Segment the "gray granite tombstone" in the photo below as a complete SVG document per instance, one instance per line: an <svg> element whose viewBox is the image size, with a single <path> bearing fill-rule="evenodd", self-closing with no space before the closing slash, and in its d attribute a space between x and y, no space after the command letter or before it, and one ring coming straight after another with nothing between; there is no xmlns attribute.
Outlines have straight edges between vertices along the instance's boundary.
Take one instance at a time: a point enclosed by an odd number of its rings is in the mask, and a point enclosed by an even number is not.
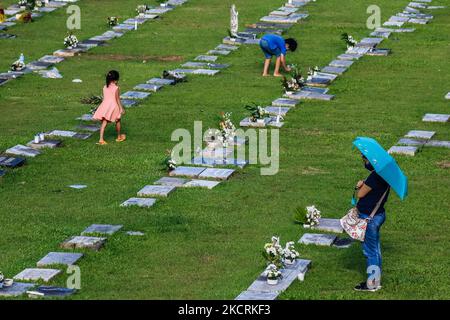
<svg viewBox="0 0 450 320"><path fill-rule="evenodd" d="M194 179L190 181L183 185L183 187L196 187L203 188L212 189L221 183L218 181L212 181L206 180Z"/></svg>
<svg viewBox="0 0 450 320"><path fill-rule="evenodd" d="M449 141L431 140L426 143L426 146L435 147L441 147L450 148L450 141Z"/></svg>
<svg viewBox="0 0 450 320"><path fill-rule="evenodd" d="M122 105L126 108L130 108L138 105L138 101L137 100L127 99L121 99L121 101Z"/></svg>
<svg viewBox="0 0 450 320"><path fill-rule="evenodd" d="M397 145L415 146L421 147L421 146L425 145L426 141L427 140L420 140L408 138L401 138L397 143Z"/></svg>
<svg viewBox="0 0 450 320"><path fill-rule="evenodd" d="M36 286L32 283L28 283L14 282L12 286L0 288L0 297L16 297L24 294L29 290Z"/></svg>
<svg viewBox="0 0 450 320"><path fill-rule="evenodd" d="M340 75L344 73L344 72L348 69L344 67L339 67L327 66L322 69L322 71L329 73L338 74Z"/></svg>
<svg viewBox="0 0 450 320"><path fill-rule="evenodd" d="M169 85L173 85L175 84L175 80L167 79L157 78L153 78L146 82L149 84L160 85L160 86Z"/></svg>
<svg viewBox="0 0 450 320"><path fill-rule="evenodd" d="M333 60L329 65L332 67L347 68L351 66L354 62L355 61L349 60ZM326 72L325 70L324 72Z"/></svg>
<svg viewBox="0 0 450 320"><path fill-rule="evenodd" d="M268 114L276 116L277 115L285 116L289 111L290 109L290 107L281 107L269 106L264 108L265 110Z"/></svg>
<svg viewBox="0 0 450 320"><path fill-rule="evenodd" d="M123 225L119 225L99 224L92 224L92 225L85 229L80 235L99 234L111 235L122 229Z"/></svg>
<svg viewBox="0 0 450 320"><path fill-rule="evenodd" d="M313 230L321 231L326 232L343 233L343 229L340 223L340 219L322 218L319 219L319 224L310 228Z"/></svg>
<svg viewBox="0 0 450 320"><path fill-rule="evenodd" d="M169 174L171 176L184 176L193 178L197 178L205 169L206 168L197 167L193 167L179 166L174 170L170 171Z"/></svg>
<svg viewBox="0 0 450 320"><path fill-rule="evenodd" d="M40 61L55 64L59 63L65 60L63 57L58 57L51 55L46 55L42 57L37 61Z"/></svg>
<svg viewBox="0 0 450 320"><path fill-rule="evenodd" d="M44 257L39 261L37 263L37 267L44 267L50 265L72 265L76 263L77 261L83 257L83 253L77 253L55 252L50 252Z"/></svg>
<svg viewBox="0 0 450 320"><path fill-rule="evenodd" d="M230 169L222 169L210 168L206 168L199 176L199 178L204 179L211 179L226 180L230 178L231 176L235 171L236 170Z"/></svg>
<svg viewBox="0 0 450 320"><path fill-rule="evenodd" d="M26 159L25 158L17 157L12 157L4 155L0 155L0 167L15 168L21 166L25 163Z"/></svg>
<svg viewBox="0 0 450 320"><path fill-rule="evenodd" d="M132 89L137 90L148 91L155 92L161 89L162 87L162 85L150 84L140 84L136 86Z"/></svg>
<svg viewBox="0 0 450 320"><path fill-rule="evenodd" d="M156 196L161 197L166 197L176 189L177 188L173 186L155 185L148 185L144 187L137 193L138 197L152 197Z"/></svg>
<svg viewBox="0 0 450 320"><path fill-rule="evenodd" d="M411 146L392 146L388 151L389 154L397 154L404 155L413 156L417 153L418 149L417 147Z"/></svg>
<svg viewBox="0 0 450 320"><path fill-rule="evenodd" d="M61 244L60 246L65 249L78 249L85 248L95 250L99 250L105 243L107 238L97 237L79 236L75 236L70 238Z"/></svg>
<svg viewBox="0 0 450 320"><path fill-rule="evenodd" d="M413 130L410 130L405 136L405 137L410 138L414 138L428 140L432 138L435 134L435 132L433 131L414 130Z"/></svg>
<svg viewBox="0 0 450 320"><path fill-rule="evenodd" d="M450 121L450 114L432 114L428 113L427 115L426 113L422 119L422 121L427 122L440 122L445 123Z"/></svg>
<svg viewBox="0 0 450 320"><path fill-rule="evenodd" d="M331 246L334 241L335 241L336 237L335 235L325 234L317 234L305 233L300 239L298 242L302 244L308 245L312 244L320 246Z"/></svg>
<svg viewBox="0 0 450 320"><path fill-rule="evenodd" d="M201 56L197 56L194 60L199 61L214 62L216 61L218 57L217 56L205 55L199 55Z"/></svg>
<svg viewBox="0 0 450 320"><path fill-rule="evenodd" d="M232 52L228 50L217 50L213 49L215 50L210 50L206 53L209 55L221 55L225 56L230 54Z"/></svg>
<svg viewBox="0 0 450 320"><path fill-rule="evenodd" d="M137 99L141 100L146 98L150 96L150 93L148 92L131 91L127 91L120 96L121 99Z"/></svg>
<svg viewBox="0 0 450 320"><path fill-rule="evenodd" d="M140 198L132 197L124 202L119 206L123 207L127 207L136 206L146 208L152 207L156 202L156 199L152 198Z"/></svg>
<svg viewBox="0 0 450 320"><path fill-rule="evenodd" d="M29 157L36 157L36 156L41 154L41 152L33 148L22 145L17 145L13 147L6 150L5 153L15 155Z"/></svg>
<svg viewBox="0 0 450 320"><path fill-rule="evenodd" d="M298 100L292 99L283 98L279 98L273 101L272 102L272 106L281 107L295 107L299 102Z"/></svg>
<svg viewBox="0 0 450 320"><path fill-rule="evenodd" d="M47 282L51 280L56 276L61 273L61 270L54 269L32 268L27 268L15 276L14 275L14 279L18 280L29 281L36 281L41 280Z"/></svg>
<svg viewBox="0 0 450 320"><path fill-rule="evenodd" d="M158 180L159 181L154 182L154 184L159 185L169 186L180 187L185 185L189 180L187 179L179 178L167 177L163 177Z"/></svg>

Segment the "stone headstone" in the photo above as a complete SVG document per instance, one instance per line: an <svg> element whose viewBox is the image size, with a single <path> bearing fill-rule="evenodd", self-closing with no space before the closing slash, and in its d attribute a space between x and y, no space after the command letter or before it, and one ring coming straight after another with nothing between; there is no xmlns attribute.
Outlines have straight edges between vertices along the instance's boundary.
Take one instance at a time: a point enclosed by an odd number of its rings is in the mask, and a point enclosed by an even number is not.
<svg viewBox="0 0 450 320"><path fill-rule="evenodd" d="M397 143L397 145L415 146L423 146L426 142L426 140L420 140L408 138L401 138Z"/></svg>
<svg viewBox="0 0 450 320"><path fill-rule="evenodd" d="M80 235L98 234L112 235L113 234L120 230L123 226L121 225L98 224L97 224L92 224L92 225L85 229Z"/></svg>
<svg viewBox="0 0 450 320"><path fill-rule="evenodd" d="M290 108L291 107L281 107L269 106L264 108L266 112L270 114L271 115L275 115L273 116L279 115L284 116L289 112Z"/></svg>
<svg viewBox="0 0 450 320"><path fill-rule="evenodd" d="M153 78L146 82L149 84L152 84L161 86L168 85L173 85L175 84L175 80L167 79L157 78Z"/></svg>
<svg viewBox="0 0 450 320"><path fill-rule="evenodd" d="M281 107L295 107L299 102L298 100L292 99L283 98L279 98L273 101L272 102L272 106Z"/></svg>
<svg viewBox="0 0 450 320"><path fill-rule="evenodd" d="M426 146L435 147L441 147L450 148L450 141L443 141L435 140L431 140L426 143Z"/></svg>
<svg viewBox="0 0 450 320"><path fill-rule="evenodd" d="M329 65L333 67L346 68L350 67L354 62L355 61L349 60L333 60ZM325 70L324 72L326 72Z"/></svg>
<svg viewBox="0 0 450 320"><path fill-rule="evenodd" d="M105 244L106 240L106 238L98 237L78 236L74 236L62 243L60 246L65 249L81 249L85 248L94 250L98 250Z"/></svg>
<svg viewBox="0 0 450 320"><path fill-rule="evenodd" d="M334 241L335 241L336 237L335 235L325 234L317 234L305 233L300 239L298 242L302 244L308 245L312 244L320 246L331 246Z"/></svg>
<svg viewBox="0 0 450 320"><path fill-rule="evenodd" d="M435 132L433 131L412 130L411 130L405 136L405 137L410 138L414 138L428 140L432 138L435 134Z"/></svg>
<svg viewBox="0 0 450 320"><path fill-rule="evenodd" d="M0 288L0 297L16 297L22 295L27 291L36 286L32 283L28 283L14 282L12 286Z"/></svg>
<svg viewBox="0 0 450 320"><path fill-rule="evenodd" d="M17 145L13 147L6 150L5 153L8 154L23 156L28 157L34 157L38 155L40 155L40 151L37 150L30 147L25 146L21 145Z"/></svg>
<svg viewBox="0 0 450 320"><path fill-rule="evenodd" d="M238 49L239 49L239 47L231 45L221 44L219 45L214 49L217 50L221 50L234 51Z"/></svg>
<svg viewBox="0 0 450 320"><path fill-rule="evenodd" d="M138 231L127 231L126 234L132 236L144 236L145 234L145 233Z"/></svg>
<svg viewBox="0 0 450 320"><path fill-rule="evenodd" d="M32 140L26 145L34 149L40 149L49 148L51 149L56 148L61 146L62 142L58 140L45 140L38 142L40 143L35 143L34 140Z"/></svg>
<svg viewBox="0 0 450 320"><path fill-rule="evenodd" d="M0 167L16 168L17 167L21 166L25 163L26 159L24 158L16 157L12 157L4 155L0 155Z"/></svg>
<svg viewBox="0 0 450 320"><path fill-rule="evenodd" d="M122 102L123 107L128 108L130 108L138 105L138 101L137 100L127 99L121 99L121 104Z"/></svg>
<svg viewBox="0 0 450 320"><path fill-rule="evenodd" d="M428 113L427 115L426 113L422 119L422 121L427 122L440 122L445 123L450 121L450 114L432 114Z"/></svg>
<svg viewBox="0 0 450 320"><path fill-rule="evenodd" d="M119 206L124 207L128 207L135 206L147 208L151 207L156 203L156 199L152 198L140 198L132 197L124 202Z"/></svg>
<svg viewBox="0 0 450 320"><path fill-rule="evenodd" d="M205 55L199 55L201 56L197 56L194 60L199 61L214 62L216 61L218 57L217 56Z"/></svg>
<svg viewBox="0 0 450 320"><path fill-rule="evenodd" d="M278 297L279 293L277 292L269 292L249 291L244 291L239 294L240 295L234 299L237 300L274 300Z"/></svg>
<svg viewBox="0 0 450 320"><path fill-rule="evenodd" d="M322 71L329 73L338 74L340 75L344 73L347 69L348 68L343 67L339 67L327 66L323 68ZM351 61L349 60L343 60L346 61Z"/></svg>
<svg viewBox="0 0 450 320"><path fill-rule="evenodd" d="M225 56L230 54L232 52L228 50L210 50L206 53L209 55L221 55Z"/></svg>
<svg viewBox="0 0 450 320"><path fill-rule="evenodd" d="M132 89L137 90L148 91L155 92L161 89L162 87L162 85L150 84L140 84L136 86Z"/></svg>
<svg viewBox="0 0 450 320"><path fill-rule="evenodd" d="M14 275L14 279L18 280L31 281L36 281L41 280L45 282L47 282L51 280L60 273L61 273L61 270L53 269L31 268L27 268L15 276Z"/></svg>
<svg viewBox="0 0 450 320"><path fill-rule="evenodd" d="M92 132L98 132L100 130L100 126L95 124L89 124L91 125L85 124L81 124L77 126L77 129Z"/></svg>
<svg viewBox="0 0 450 320"><path fill-rule="evenodd" d="M157 196L162 197L166 197L176 189L177 188L172 186L154 185L148 185L143 188L137 193L138 197L152 197Z"/></svg>
<svg viewBox="0 0 450 320"><path fill-rule="evenodd" d="M179 187L183 186L190 180L181 178L166 177L162 177L162 178L155 182L153 184L160 185L168 186Z"/></svg>
<svg viewBox="0 0 450 320"><path fill-rule="evenodd" d="M201 180L197 179L194 179L190 181L183 185L183 187L198 187L203 188L212 189L221 183L218 181Z"/></svg>
<svg viewBox="0 0 450 320"><path fill-rule="evenodd" d="M208 179L208 178L212 179L227 180L235 171L236 170L230 169L222 169L210 168L206 168L199 176L199 178Z"/></svg>
<svg viewBox="0 0 450 320"><path fill-rule="evenodd" d="M326 232L343 233L343 229L340 223L340 219L320 218L319 220L319 224L316 226L314 226L310 229L314 230Z"/></svg>
<svg viewBox="0 0 450 320"><path fill-rule="evenodd" d="M63 57L58 57L51 55L47 55L42 57L37 61L40 61L55 64L59 63L65 60Z"/></svg>
<svg viewBox="0 0 450 320"><path fill-rule="evenodd" d="M388 151L389 154L398 154L403 155L414 156L417 152L418 148L413 146L392 146Z"/></svg>
<svg viewBox="0 0 450 320"><path fill-rule="evenodd" d="M127 91L120 96L121 99L139 99L139 100L147 98L149 95L150 97L150 93L146 92L132 91Z"/></svg>
<svg viewBox="0 0 450 320"><path fill-rule="evenodd" d="M77 261L83 257L83 253L76 253L56 252L50 252L44 257L39 261L37 263L37 267L42 267L50 265L74 265Z"/></svg>

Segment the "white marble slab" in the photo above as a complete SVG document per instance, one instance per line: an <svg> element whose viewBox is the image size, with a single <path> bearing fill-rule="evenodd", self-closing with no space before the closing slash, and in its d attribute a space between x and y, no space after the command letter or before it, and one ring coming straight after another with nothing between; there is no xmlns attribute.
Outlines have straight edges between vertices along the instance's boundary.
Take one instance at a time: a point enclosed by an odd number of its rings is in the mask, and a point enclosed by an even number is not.
<svg viewBox="0 0 450 320"><path fill-rule="evenodd" d="M182 186L190 188L193 187L198 187L203 188L212 189L221 183L220 181L211 181L207 180L193 179Z"/></svg>
<svg viewBox="0 0 450 320"><path fill-rule="evenodd" d="M61 273L61 270L54 269L32 268L27 268L15 276L14 275L14 279L18 280L29 281L36 281L41 280L45 282L47 282L51 280L56 276Z"/></svg>
<svg viewBox="0 0 450 320"><path fill-rule="evenodd" d="M195 167L179 166L174 170L170 171L169 174L171 176L184 176L193 178L197 178L205 169L206 168L199 167Z"/></svg>
<svg viewBox="0 0 450 320"><path fill-rule="evenodd" d="M431 139L435 134L435 132L433 131L414 130L413 130L410 130L405 136L405 137L410 138L424 139L427 140Z"/></svg>
<svg viewBox="0 0 450 320"><path fill-rule="evenodd" d="M206 168L199 176L199 178L204 179L213 179L226 180L230 178L231 176L235 171L236 170L230 169L226 169L210 168Z"/></svg>
<svg viewBox="0 0 450 320"><path fill-rule="evenodd" d="M41 154L41 152L33 148L22 145L20 145L20 144L6 150L5 153L8 154L23 156L28 157L36 157L36 156Z"/></svg>
<svg viewBox="0 0 450 320"><path fill-rule="evenodd" d="M324 234L317 234L305 233L300 239L298 242L302 244L308 245L312 244L320 246L331 246L336 239L337 237L336 235Z"/></svg>
<svg viewBox="0 0 450 320"><path fill-rule="evenodd" d="M152 197L156 196L161 197L166 197L176 189L177 188L172 186L154 185L148 185L144 187L137 193L138 198L139 197Z"/></svg>
<svg viewBox="0 0 450 320"><path fill-rule="evenodd" d="M47 254L47 255L37 262L37 267L42 267L50 265L74 265L77 261L83 257L83 253L79 253L57 252L51 252Z"/></svg>
<svg viewBox="0 0 450 320"><path fill-rule="evenodd" d="M98 234L111 235L122 229L123 225L119 225L99 224L92 224L84 230L81 234L81 235Z"/></svg>
<svg viewBox="0 0 450 320"><path fill-rule="evenodd" d="M146 208L152 207L156 202L156 199L152 198L142 198L132 197L124 202L119 206L123 207L127 207L136 206Z"/></svg>
<svg viewBox="0 0 450 320"><path fill-rule="evenodd" d="M422 121L427 122L436 122L445 123L450 121L450 114L432 114L428 113L423 116Z"/></svg>
<svg viewBox="0 0 450 320"><path fill-rule="evenodd" d="M81 249L85 248L94 250L98 250L105 244L106 240L106 238L99 237L79 236L74 236L62 243L61 244L60 246L65 249Z"/></svg>
<svg viewBox="0 0 450 320"><path fill-rule="evenodd" d="M414 156L417 152L418 148L413 146L392 146L388 151L389 154L397 154L410 156Z"/></svg>

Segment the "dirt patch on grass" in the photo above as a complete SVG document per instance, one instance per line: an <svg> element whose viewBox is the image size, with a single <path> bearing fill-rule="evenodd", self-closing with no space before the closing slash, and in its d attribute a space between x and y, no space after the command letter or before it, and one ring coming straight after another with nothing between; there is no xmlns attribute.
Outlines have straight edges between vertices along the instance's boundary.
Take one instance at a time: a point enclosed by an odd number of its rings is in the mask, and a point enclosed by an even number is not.
<svg viewBox="0 0 450 320"><path fill-rule="evenodd" d="M438 162L437 165L441 168L446 169L450 168L450 161L440 161L442 162Z"/></svg>
<svg viewBox="0 0 450 320"><path fill-rule="evenodd" d="M109 61L138 61L140 62L144 61L149 62L147 61L169 62L174 62L183 61L185 57L177 55L162 56L140 55L131 55L109 54L100 54L102 55L94 54L86 55L87 58L92 60Z"/></svg>

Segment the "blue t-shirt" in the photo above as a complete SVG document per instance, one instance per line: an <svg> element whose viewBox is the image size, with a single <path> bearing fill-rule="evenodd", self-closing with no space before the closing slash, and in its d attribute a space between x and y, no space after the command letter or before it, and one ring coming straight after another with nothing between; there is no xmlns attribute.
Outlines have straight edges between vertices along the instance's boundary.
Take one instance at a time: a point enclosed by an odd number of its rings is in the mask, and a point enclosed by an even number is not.
<svg viewBox="0 0 450 320"><path fill-rule="evenodd" d="M362 213L369 215L371 214L377 203L380 200L384 193L389 187L388 183L380 176L373 170L367 179L363 182L372 189L365 197L359 199L357 204L357 208L361 214ZM381 213L385 212L384 205L386 202L389 195L389 190L376 213Z"/></svg>
<svg viewBox="0 0 450 320"><path fill-rule="evenodd" d="M262 40L261 47L266 55L267 56L265 57L274 55L278 57L281 54L286 55L286 47L284 38L278 35L272 34L266 34L260 39Z"/></svg>

